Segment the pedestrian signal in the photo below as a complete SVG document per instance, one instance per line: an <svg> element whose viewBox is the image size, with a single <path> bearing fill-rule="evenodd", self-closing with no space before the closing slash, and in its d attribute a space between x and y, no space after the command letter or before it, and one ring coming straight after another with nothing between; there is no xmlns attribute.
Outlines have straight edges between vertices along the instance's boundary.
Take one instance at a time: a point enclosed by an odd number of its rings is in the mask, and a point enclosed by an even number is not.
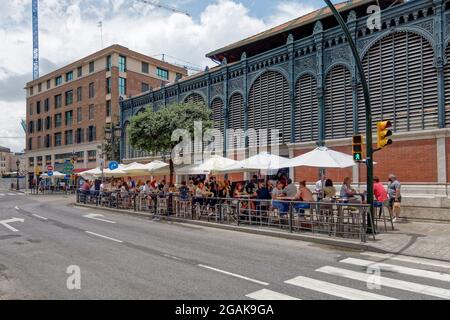
<svg viewBox="0 0 450 320"><path fill-rule="evenodd" d="M363 159L363 139L362 135L354 135L352 139L352 148L353 160L356 161L362 161Z"/></svg>
<svg viewBox="0 0 450 320"><path fill-rule="evenodd" d="M377 149L381 149L393 143L391 139L390 138L392 135L392 130L388 129L392 127L392 123L389 121L379 121L381 122L377 122Z"/></svg>

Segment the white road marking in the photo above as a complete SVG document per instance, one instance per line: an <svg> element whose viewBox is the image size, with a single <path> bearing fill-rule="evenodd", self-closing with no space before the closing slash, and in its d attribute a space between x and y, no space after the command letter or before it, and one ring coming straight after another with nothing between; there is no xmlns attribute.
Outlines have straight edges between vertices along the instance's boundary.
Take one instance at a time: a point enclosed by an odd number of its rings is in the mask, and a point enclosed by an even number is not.
<svg viewBox="0 0 450 320"><path fill-rule="evenodd" d="M48 220L48 218L43 217L36 214L32 214L32 216L36 217L43 220Z"/></svg>
<svg viewBox="0 0 450 320"><path fill-rule="evenodd" d="M339 262L349 264L366 267L378 268L382 270L414 276L432 279L442 281L450 282L450 274L436 272L418 269L399 266L390 264L380 263L368 260L357 259L352 258L348 258Z"/></svg>
<svg viewBox="0 0 450 320"><path fill-rule="evenodd" d="M4 194L0 194L0 196L4 197L6 195Z"/></svg>
<svg viewBox="0 0 450 320"><path fill-rule="evenodd" d="M380 276L379 281L380 286L383 287L383 286L412 292L446 299L450 299L450 290L445 289L406 281L393 279ZM316 271L332 275L339 276L350 279L361 281L368 283L373 275L370 274L343 269L330 266L326 266L316 270Z"/></svg>
<svg viewBox="0 0 450 320"><path fill-rule="evenodd" d="M12 219L4 220L0 221L0 224L12 231L15 232L17 232L20 231L10 226L9 223L18 222L22 222L22 223L26 220L17 218L10 218Z"/></svg>
<svg viewBox="0 0 450 320"><path fill-rule="evenodd" d="M17 206L15 206L15 210L19 210L21 209Z"/></svg>
<svg viewBox="0 0 450 320"><path fill-rule="evenodd" d="M107 239L113 241L120 243L123 243L123 241L109 237L103 235L88 231L85 231L86 233L96 236Z"/></svg>
<svg viewBox="0 0 450 320"><path fill-rule="evenodd" d="M200 264L198 264L198 266L204 268L228 275L242 279L253 282L258 284L267 286L269 283L264 282L257 280L244 276L233 273L219 269L204 265Z"/></svg>
<svg viewBox="0 0 450 320"><path fill-rule="evenodd" d="M182 261L184 260L175 256L167 255L169 254L165 254L162 256L169 258L180 261Z"/></svg>
<svg viewBox="0 0 450 320"><path fill-rule="evenodd" d="M291 279L284 282L290 284L297 286L316 291L335 296L347 299L354 300L397 300L397 299L389 297L355 289L322 281L300 276Z"/></svg>
<svg viewBox="0 0 450 320"><path fill-rule="evenodd" d="M9 196L15 196L17 194L12 193L8 193Z"/></svg>
<svg viewBox="0 0 450 320"><path fill-rule="evenodd" d="M91 219L100 221L109 223L114 224L117 222L109 220L98 218L99 217L103 217L103 215L101 214L87 214L89 215L84 215L83 217Z"/></svg>
<svg viewBox="0 0 450 320"><path fill-rule="evenodd" d="M363 252L360 254L379 258L386 259L395 260L414 263L417 264L427 265L430 266L446 268L450 268L450 263L443 262L436 260L429 259L423 258L412 257L400 255L391 254L387 254L371 252Z"/></svg>
<svg viewBox="0 0 450 320"><path fill-rule="evenodd" d="M248 297L255 300L302 300L297 298L280 293L271 290L265 289L263 289L246 295L247 298Z"/></svg>

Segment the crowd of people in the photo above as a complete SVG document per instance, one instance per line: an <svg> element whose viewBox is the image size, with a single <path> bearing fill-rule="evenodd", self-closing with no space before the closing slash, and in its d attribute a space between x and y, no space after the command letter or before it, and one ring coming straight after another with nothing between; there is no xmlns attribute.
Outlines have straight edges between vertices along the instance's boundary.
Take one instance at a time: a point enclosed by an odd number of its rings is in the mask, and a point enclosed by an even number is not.
<svg viewBox="0 0 450 320"><path fill-rule="evenodd" d="M197 178L182 182L178 187L173 184L169 184L165 179L158 180L154 179L145 181L141 180L136 180L131 177L113 179L103 183L99 180L90 181L86 179L80 189L85 192L110 192L114 191L129 194L157 194L164 195L168 193L176 193L180 200L192 199L193 203L214 205L219 201L229 198L233 198L235 203L239 201L243 210L249 208L255 210L257 205L263 203L269 203L283 215L287 214L289 207L289 202L295 201L294 209L299 212L301 218L305 208L309 209L309 203L316 201L329 201L333 199L351 203L365 203L367 194L358 192L352 185L351 177L345 177L340 189L339 196L332 180L324 175L315 185L315 190L310 190L304 180L299 182L299 187L290 179L283 175L276 180L266 179L260 179L255 174L249 181L232 183L230 180L218 181L214 175L206 179ZM378 177L374 177L374 199L386 207L395 215L394 222L399 220L401 196L401 185L394 174L390 174L387 191Z"/></svg>

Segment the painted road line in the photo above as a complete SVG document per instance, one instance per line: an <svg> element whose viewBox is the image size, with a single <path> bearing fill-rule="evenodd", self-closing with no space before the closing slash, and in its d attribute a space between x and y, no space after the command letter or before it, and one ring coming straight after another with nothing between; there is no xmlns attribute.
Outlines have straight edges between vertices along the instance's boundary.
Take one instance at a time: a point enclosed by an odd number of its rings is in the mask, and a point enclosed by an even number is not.
<svg viewBox="0 0 450 320"><path fill-rule="evenodd" d="M267 289L263 289L246 295L247 298L248 297L255 300L301 300L301 299L290 296L270 290Z"/></svg>
<svg viewBox="0 0 450 320"><path fill-rule="evenodd" d="M42 220L48 221L47 220L49 219L44 217L43 217L36 214L32 214L32 216L33 216Z"/></svg>
<svg viewBox="0 0 450 320"><path fill-rule="evenodd" d="M406 281L393 279L380 276L377 280L374 276L375 275L338 268L330 266L326 266L316 270L316 271L332 275L365 282L368 283L373 283L373 285L379 284L381 288L382 287L388 287L421 294L428 295L445 299L450 299L450 290ZM376 279L377 283L374 283Z"/></svg>
<svg viewBox="0 0 450 320"><path fill-rule="evenodd" d="M395 260L407 262L424 265L431 266L435 267L448 268L450 269L450 263L448 263L441 261L430 259L414 257L404 256L403 255L387 254L372 252L363 252L360 254L373 257L385 259Z"/></svg>
<svg viewBox="0 0 450 320"><path fill-rule="evenodd" d="M88 231L85 231L86 233L99 237L110 240L115 242L122 243L123 243L123 241L116 239L106 236L92 232Z"/></svg>
<svg viewBox="0 0 450 320"><path fill-rule="evenodd" d="M0 196L5 197L3 196L7 196L4 194L0 194Z"/></svg>
<svg viewBox="0 0 450 320"><path fill-rule="evenodd" d="M85 215L82 217L88 218L94 220L105 222L113 224L117 223L114 221L98 218L99 217L103 217L103 215L101 214L87 214L89 215Z"/></svg>
<svg viewBox="0 0 450 320"><path fill-rule="evenodd" d="M302 276L299 276L292 279L285 281L285 283L291 284L296 286L323 293L331 295L342 298L353 300L398 300L393 298L368 292L347 287L326 282Z"/></svg>
<svg viewBox="0 0 450 320"><path fill-rule="evenodd" d="M368 260L357 259L351 258L347 258L339 262L349 264L366 267L377 268L381 270L385 270L391 272L399 273L408 275L426 278L442 281L450 282L450 274L436 272L418 269L399 266L390 264L380 263Z"/></svg>
<svg viewBox="0 0 450 320"><path fill-rule="evenodd" d="M253 282L258 284L267 286L269 283L264 282L257 280L244 276L236 274L226 271L208 266L200 264L198 264L198 266L204 268L228 275L242 279Z"/></svg>
<svg viewBox="0 0 450 320"><path fill-rule="evenodd" d="M0 225L2 225L10 230L14 232L18 232L19 230L16 229L9 225L9 223L19 222L23 222L22 223L26 220L22 219L16 218L10 218L12 219L4 220L0 221Z"/></svg>
<svg viewBox="0 0 450 320"><path fill-rule="evenodd" d="M8 193L9 196L15 196L17 194L12 193Z"/></svg>

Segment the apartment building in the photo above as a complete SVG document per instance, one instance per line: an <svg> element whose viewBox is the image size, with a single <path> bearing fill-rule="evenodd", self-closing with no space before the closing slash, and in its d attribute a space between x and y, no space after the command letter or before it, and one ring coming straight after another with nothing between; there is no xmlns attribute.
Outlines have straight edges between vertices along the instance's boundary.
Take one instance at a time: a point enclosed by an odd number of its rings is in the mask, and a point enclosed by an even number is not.
<svg viewBox="0 0 450 320"><path fill-rule="evenodd" d="M7 148L3 147L0 146L0 177L4 174L10 171L11 161L11 150Z"/></svg>
<svg viewBox="0 0 450 320"><path fill-rule="evenodd" d="M76 171L93 168L100 164L99 147L104 140L104 129L106 124L119 122L119 99L133 96L175 81L188 75L185 69L139 53L119 45L113 45L41 77L26 84L27 104L26 119L27 123L26 148L27 169L31 176L38 172L45 172L48 165L52 165L55 170L59 170L67 160L73 160Z"/></svg>

